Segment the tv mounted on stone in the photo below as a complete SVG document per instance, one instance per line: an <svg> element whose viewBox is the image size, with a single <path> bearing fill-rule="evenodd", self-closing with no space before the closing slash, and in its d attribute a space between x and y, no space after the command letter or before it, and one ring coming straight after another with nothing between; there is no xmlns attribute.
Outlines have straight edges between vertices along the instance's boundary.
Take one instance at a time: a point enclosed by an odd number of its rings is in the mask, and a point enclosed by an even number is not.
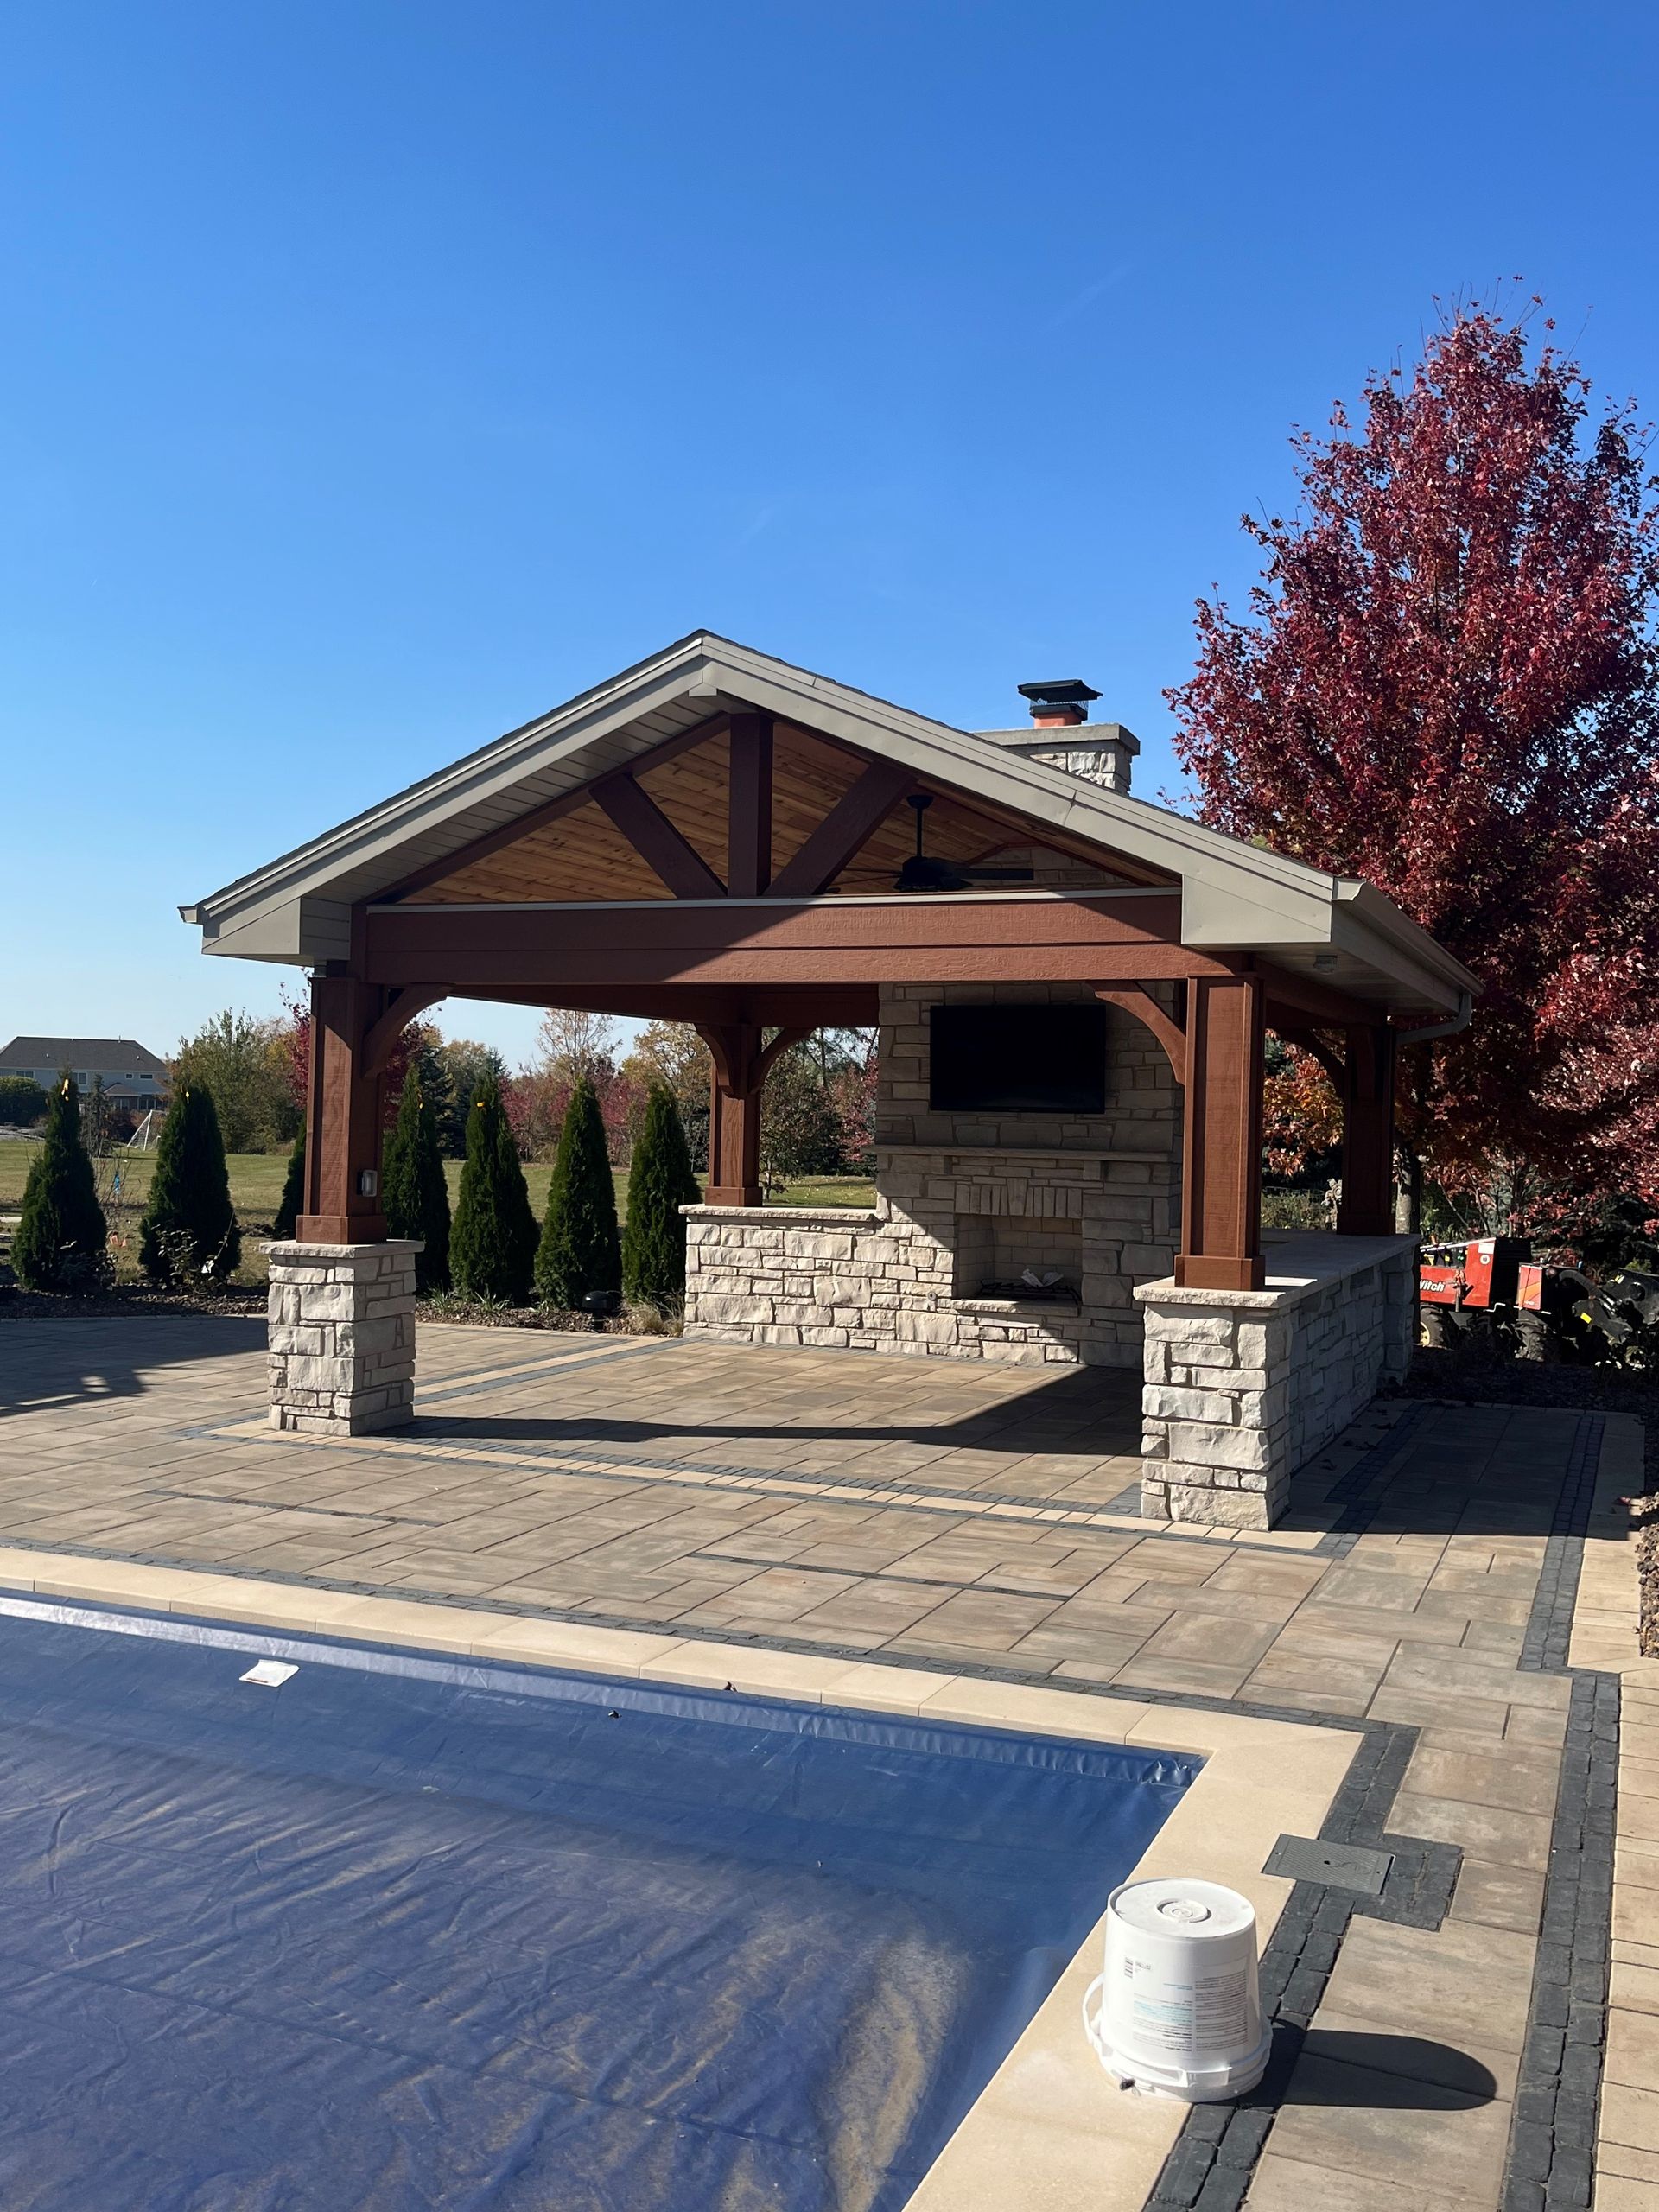
<svg viewBox="0 0 1659 2212"><path fill-rule="evenodd" d="M931 1111L966 1114L1099 1115L1105 1110L1107 1032L1105 1008L1098 1006L937 1006L931 1008L930 1106Z"/></svg>

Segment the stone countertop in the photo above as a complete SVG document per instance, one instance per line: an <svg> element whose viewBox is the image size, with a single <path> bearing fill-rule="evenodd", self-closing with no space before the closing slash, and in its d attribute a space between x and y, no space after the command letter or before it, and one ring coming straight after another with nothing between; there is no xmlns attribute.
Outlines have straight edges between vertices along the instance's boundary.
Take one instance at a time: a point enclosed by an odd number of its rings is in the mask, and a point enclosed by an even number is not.
<svg viewBox="0 0 1659 2212"><path fill-rule="evenodd" d="M1262 1290L1237 1291L1177 1286L1171 1276L1141 1284L1133 1294L1138 1303L1268 1311L1290 1305L1325 1286L1416 1249L1420 1239L1414 1236L1358 1236L1313 1231L1265 1231L1262 1239L1268 1277Z"/></svg>

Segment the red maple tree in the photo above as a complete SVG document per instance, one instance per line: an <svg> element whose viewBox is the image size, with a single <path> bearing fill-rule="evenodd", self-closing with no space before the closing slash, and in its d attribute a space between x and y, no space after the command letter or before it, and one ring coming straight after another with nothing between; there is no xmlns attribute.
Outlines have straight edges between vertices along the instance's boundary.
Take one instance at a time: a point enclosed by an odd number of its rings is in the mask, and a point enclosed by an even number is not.
<svg viewBox="0 0 1659 2212"><path fill-rule="evenodd" d="M1543 1180L1637 1193L1659 1210L1659 518L1630 406L1596 405L1579 364L1548 340L1532 350L1527 317L1475 306L1446 315L1409 375L1397 368L1369 378L1357 427L1338 406L1328 435L1296 438L1301 512L1243 523L1268 558L1243 620L1217 599L1198 602L1196 673L1168 695L1179 719L1178 751L1213 825L1381 887L1480 976L1484 990L1462 1036L1402 1054L1399 1126L1410 1168L1500 1214L1522 1211Z"/></svg>

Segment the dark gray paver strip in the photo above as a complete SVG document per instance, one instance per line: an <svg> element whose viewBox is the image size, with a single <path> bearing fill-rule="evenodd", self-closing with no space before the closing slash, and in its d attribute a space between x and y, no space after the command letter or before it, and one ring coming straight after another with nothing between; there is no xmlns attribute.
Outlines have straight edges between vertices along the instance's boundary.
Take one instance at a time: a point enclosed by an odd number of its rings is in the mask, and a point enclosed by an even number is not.
<svg viewBox="0 0 1659 2212"><path fill-rule="evenodd" d="M1605 1421L1600 1415L1580 1415L1519 1662L1529 1671L1571 1673L1572 1687L1526 2038L1513 2104L1501 2212L1584 2212L1591 2204L1609 1983L1620 1686L1618 1676L1568 1670L1565 1662ZM1262 1955L1263 2000L1276 2026L1274 2055L1259 2090L1232 2106L1193 2108L1147 2202L1147 2212L1238 2212L1245 2199L1354 1912L1369 1909L1359 1900L1319 1884L1300 1880ZM1397 1742L1373 1750L1373 1738L1360 1752L1319 1839L1357 1843L1393 1802L1406 1772ZM1378 1916L1437 1927L1456 1885L1457 1856L1444 1844L1407 1847L1409 1903L1382 1892ZM1363 1461L1343 1485L1353 1491L1356 1539L1379 1497ZM1400 1850L1382 1828L1377 1841Z"/></svg>

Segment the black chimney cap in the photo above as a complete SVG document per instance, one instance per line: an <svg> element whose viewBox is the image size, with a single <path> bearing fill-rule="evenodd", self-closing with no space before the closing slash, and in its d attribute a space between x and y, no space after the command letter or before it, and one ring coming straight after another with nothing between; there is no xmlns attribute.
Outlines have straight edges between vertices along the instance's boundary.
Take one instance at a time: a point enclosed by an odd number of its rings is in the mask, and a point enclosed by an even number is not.
<svg viewBox="0 0 1659 2212"><path fill-rule="evenodd" d="M1061 679L1053 681L1021 683L1017 686L1019 693L1037 706L1051 705L1056 707L1084 704L1098 699L1102 695L1078 679Z"/></svg>

